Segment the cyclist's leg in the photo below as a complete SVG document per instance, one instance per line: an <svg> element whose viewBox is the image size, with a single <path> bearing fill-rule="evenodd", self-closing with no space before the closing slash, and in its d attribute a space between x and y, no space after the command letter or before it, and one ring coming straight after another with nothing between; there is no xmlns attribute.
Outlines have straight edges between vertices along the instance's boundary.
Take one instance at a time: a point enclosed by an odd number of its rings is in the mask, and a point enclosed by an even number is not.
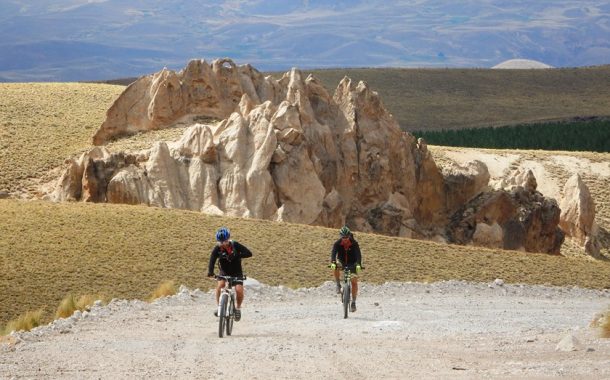
<svg viewBox="0 0 610 380"><path fill-rule="evenodd" d="M241 305L244 298L244 291L243 284L239 283L234 285L234 287L236 295L236 302L235 317L235 321L240 321L241 317Z"/></svg>
<svg viewBox="0 0 610 380"><path fill-rule="evenodd" d="M216 304L218 307L221 290L225 285L225 280L218 280L217 282L217 286L215 292L215 296Z"/></svg>
<svg viewBox="0 0 610 380"><path fill-rule="evenodd" d="M237 301L236 308L239 309L240 309L244 298L244 291L243 284L237 284L234 286L236 293L237 298L236 303Z"/></svg>
<svg viewBox="0 0 610 380"><path fill-rule="evenodd" d="M335 269L333 272L336 284L336 290L337 294L341 294L341 284L340 275L340 271L339 269Z"/></svg>

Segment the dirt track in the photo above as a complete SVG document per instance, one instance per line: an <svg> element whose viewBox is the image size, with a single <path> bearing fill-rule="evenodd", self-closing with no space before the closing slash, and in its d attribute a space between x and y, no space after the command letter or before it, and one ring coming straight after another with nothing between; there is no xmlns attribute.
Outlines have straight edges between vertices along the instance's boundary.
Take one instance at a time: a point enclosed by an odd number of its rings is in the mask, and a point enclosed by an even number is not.
<svg viewBox="0 0 610 380"><path fill-rule="evenodd" d="M0 345L0 378L221 378L225 377L265 379L272 378L487 378L610 378L610 339L600 339L588 325L594 315L610 305L610 292L565 288L444 282L435 284L388 284L380 286L362 285L358 303L359 309L346 320L342 319L339 298L333 295L331 283L318 288L294 290L256 285L248 286L243 320L235 324L233 336L220 339L217 335L217 321L213 314L213 297L211 293L182 291L179 295L149 304L137 301L115 301L104 307L95 307L88 316L77 320L61 320L30 333L13 335L13 343ZM556 351L556 345L565 337L571 335L578 340L575 351Z"/></svg>

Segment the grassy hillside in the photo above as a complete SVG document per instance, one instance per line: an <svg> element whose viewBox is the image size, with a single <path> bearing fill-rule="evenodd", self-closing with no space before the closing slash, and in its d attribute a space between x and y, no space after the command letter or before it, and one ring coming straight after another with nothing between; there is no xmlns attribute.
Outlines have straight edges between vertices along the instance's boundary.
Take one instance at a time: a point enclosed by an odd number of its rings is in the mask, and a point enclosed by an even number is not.
<svg viewBox="0 0 610 380"><path fill-rule="evenodd" d="M313 72L332 92L345 74L354 80L364 80L381 95L384 104L394 115L404 130L454 129L515 124L527 122L566 119L581 116L610 116L610 65L601 67L543 70L442 69L349 69L317 70Z"/></svg>
<svg viewBox="0 0 610 380"><path fill-rule="evenodd" d="M318 285L330 278L327 265L331 244L338 235L334 229L266 221L216 217L185 211L121 205L73 203L57 204L35 201L0 200L0 261L4 270L0 279L0 323L5 322L28 310L45 308L47 317L51 316L62 298L69 293L82 294L86 293L103 294L108 297L146 298L162 280L171 279L180 284L207 289L213 284L205 276L215 230L223 224L231 228L234 238L252 249L255 256L243 263L248 275L268 284L282 284L294 287ZM498 278L513 283L568 285L597 288L610 288L610 262L593 261L538 254L444 245L428 242L358 233L366 269L362 277L366 282L379 283L392 280L429 282L440 280L457 279L488 282Z"/></svg>
<svg viewBox="0 0 610 380"><path fill-rule="evenodd" d="M44 176L48 170L58 166L67 158L90 147L91 136L104 120L105 112L125 87L119 86L68 83L40 83L12 84L2 83L0 87L0 190L6 189L12 192L17 191L23 186L35 186L30 183L32 179Z"/></svg>

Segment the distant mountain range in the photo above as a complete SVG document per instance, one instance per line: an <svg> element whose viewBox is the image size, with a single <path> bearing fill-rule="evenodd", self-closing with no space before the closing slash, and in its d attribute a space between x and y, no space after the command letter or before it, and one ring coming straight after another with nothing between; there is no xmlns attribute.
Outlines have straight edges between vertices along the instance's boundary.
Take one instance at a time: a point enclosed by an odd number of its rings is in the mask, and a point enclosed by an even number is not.
<svg viewBox="0 0 610 380"><path fill-rule="evenodd" d="M514 0L451 1L435 0L388 1L380 0L328 1L242 0L190 1L182 0L41 0L35 1L3 0L0 4L0 81L62 81L99 80L143 75L167 67L180 70L190 58L214 59L227 56L239 63L250 63L262 71L285 70L294 66L302 68L353 67L491 67L509 59L531 59L556 67L588 66L610 63L610 3L606 0L546 0L534 1Z"/></svg>

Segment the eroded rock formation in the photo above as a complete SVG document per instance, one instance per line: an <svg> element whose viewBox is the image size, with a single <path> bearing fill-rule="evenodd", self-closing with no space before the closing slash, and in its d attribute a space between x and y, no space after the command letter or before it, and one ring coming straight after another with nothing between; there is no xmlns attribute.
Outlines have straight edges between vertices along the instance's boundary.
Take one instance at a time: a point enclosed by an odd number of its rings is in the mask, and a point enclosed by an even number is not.
<svg viewBox="0 0 610 380"><path fill-rule="evenodd" d="M599 256L600 252L600 245L597 239L597 232L598 228L595 222L595 216L596 210L595 203L588 188L582 179L579 174L575 174L566 181L563 191L563 196L560 204L561 208L560 225L563 231L580 245L584 247L586 252L595 257Z"/></svg>
<svg viewBox="0 0 610 380"><path fill-rule="evenodd" d="M245 93L256 105L268 100L277 105L285 96L286 85L281 81L277 81L265 76L249 65L236 66L231 59L214 60L210 65L204 60L191 60L185 69L177 73L166 69L152 75L145 76L132 83L114 103L107 112L106 119L93 138L93 145L102 145L113 138L142 131L164 128L186 116L194 115L219 119L225 119L238 109L238 104Z"/></svg>
<svg viewBox="0 0 610 380"><path fill-rule="evenodd" d="M450 242L461 244L469 244L515 250L559 254L561 246L564 240L564 233L558 226L560 214L560 210L555 200L543 196L533 188L526 188L518 186L511 191L497 190L481 193L474 199L466 204L457 212L453 215L447 229Z"/></svg>
<svg viewBox="0 0 610 380"><path fill-rule="evenodd" d="M216 124L193 124L177 142L158 142L149 150L137 153L111 153L99 146L76 160L70 160L53 196L57 200L77 200L139 204L195 210L210 213L338 227L346 223L356 230L464 243L557 253L563 237L557 230L559 215L556 203L543 197L530 188L516 192L488 191L489 174L484 164L476 161L465 167L438 168L424 142L402 131L377 94L363 82L355 83L345 77L331 96L313 76L305 77L295 68L278 80L264 76L248 65L237 67L228 59L209 64L192 60L180 74L165 70L139 80L127 88L108 111L107 119L94 136L96 145L124 134L170 126L180 120L214 117L224 119Z"/></svg>

